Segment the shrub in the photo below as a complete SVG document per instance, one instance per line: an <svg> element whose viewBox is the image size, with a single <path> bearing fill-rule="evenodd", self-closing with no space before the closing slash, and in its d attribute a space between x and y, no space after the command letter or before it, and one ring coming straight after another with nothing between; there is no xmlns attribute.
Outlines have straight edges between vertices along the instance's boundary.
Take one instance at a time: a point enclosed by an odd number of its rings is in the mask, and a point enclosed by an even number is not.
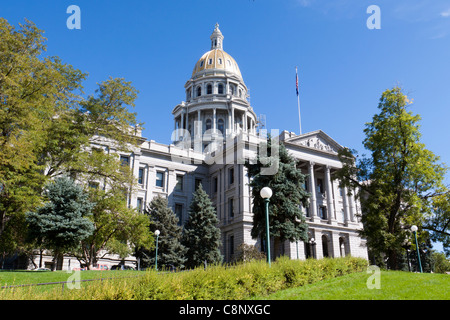
<svg viewBox="0 0 450 320"><path fill-rule="evenodd" d="M206 270L199 268L188 271L176 273L158 273L154 270L142 272L142 276L132 278L108 280L100 282L93 282L79 290L65 290L63 295L59 290L52 295L40 296L35 294L21 295L22 299L69 299L100 300L115 299L142 300L146 299L157 300L212 300L216 299L223 300L235 300L250 299L256 296L263 296L284 289L295 287L354 272L364 271L368 264L367 260L349 257L332 259L327 258L319 260L291 260L286 257L281 257L272 263L271 268L265 261L255 261L229 266L212 265Z"/></svg>

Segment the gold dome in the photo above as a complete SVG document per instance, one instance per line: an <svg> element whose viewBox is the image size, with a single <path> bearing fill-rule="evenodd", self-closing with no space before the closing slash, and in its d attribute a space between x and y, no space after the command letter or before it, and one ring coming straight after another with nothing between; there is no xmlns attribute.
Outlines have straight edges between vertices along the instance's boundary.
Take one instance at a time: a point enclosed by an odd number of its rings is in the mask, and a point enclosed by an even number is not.
<svg viewBox="0 0 450 320"><path fill-rule="evenodd" d="M221 32L219 28L219 24L216 23L214 31L210 37L211 41L211 50L205 53L197 62L195 66L192 75L192 79L198 73L207 70L215 70L224 71L236 74L240 78L242 79L242 75L236 62L230 55L223 50L223 41L224 37Z"/></svg>
<svg viewBox="0 0 450 320"><path fill-rule="evenodd" d="M221 49L212 49L204 54L197 62L195 65L192 75L193 78L198 73L205 70L221 70L235 74L242 79L242 76L239 68L236 62L233 57Z"/></svg>

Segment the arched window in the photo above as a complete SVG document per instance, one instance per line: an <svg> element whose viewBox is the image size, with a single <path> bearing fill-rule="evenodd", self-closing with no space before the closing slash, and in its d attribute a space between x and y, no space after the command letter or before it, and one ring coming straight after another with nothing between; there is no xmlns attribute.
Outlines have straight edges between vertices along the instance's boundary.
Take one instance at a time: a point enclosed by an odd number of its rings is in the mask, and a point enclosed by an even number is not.
<svg viewBox="0 0 450 320"><path fill-rule="evenodd" d="M234 86L232 85L230 85L230 94L233 95L234 95L235 89L234 91Z"/></svg>
<svg viewBox="0 0 450 320"><path fill-rule="evenodd" d="M200 96L201 96L201 86L198 86L197 89L197 97Z"/></svg>
<svg viewBox="0 0 450 320"><path fill-rule="evenodd" d="M223 94L224 92L224 88L223 84L219 84L218 87L218 94Z"/></svg>
<svg viewBox="0 0 450 320"><path fill-rule="evenodd" d="M209 84L207 86L207 94L212 94L212 86L213 85Z"/></svg>
<svg viewBox="0 0 450 320"><path fill-rule="evenodd" d="M322 243L323 257L329 257L328 246L328 237L326 235L322 235Z"/></svg>
<svg viewBox="0 0 450 320"><path fill-rule="evenodd" d="M224 121L223 119L219 119L217 124L217 128L219 132L223 134L224 132Z"/></svg>
<svg viewBox="0 0 450 320"><path fill-rule="evenodd" d="M211 119L207 119L206 122L206 126L205 130L210 130L212 127L212 123Z"/></svg>
<svg viewBox="0 0 450 320"><path fill-rule="evenodd" d="M341 257L345 257L346 255L345 239L344 237L340 237L339 239L339 243L340 253Z"/></svg>

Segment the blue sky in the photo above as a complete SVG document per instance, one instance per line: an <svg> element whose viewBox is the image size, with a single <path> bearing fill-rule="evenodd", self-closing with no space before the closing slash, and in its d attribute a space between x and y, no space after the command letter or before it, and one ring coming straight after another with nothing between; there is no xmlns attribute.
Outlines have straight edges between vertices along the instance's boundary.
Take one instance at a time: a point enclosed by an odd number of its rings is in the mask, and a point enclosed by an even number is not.
<svg viewBox="0 0 450 320"><path fill-rule="evenodd" d="M224 50L236 58L251 95L251 103L256 113L266 115L268 128L299 132L297 98L295 92L295 66L299 67L300 95L303 132L321 129L341 144L364 153L362 146L364 124L377 112L378 101L383 91L398 84L415 100L410 110L422 116L421 127L423 143L446 163L450 165L450 138L448 121L450 117L450 2L446 0L329 0L232 0L222 1L212 0L154 1L134 0L122 1L52 0L30 1L17 0L0 3L0 15L15 25L27 18L43 29L48 40L48 54L60 56L64 61L90 74L85 86L86 93L93 93L97 83L110 77L124 77L140 91L135 110L145 125L144 137L169 144L173 121L171 113L174 106L185 99L184 84L190 77L195 63L210 47L209 37L217 21L224 36ZM81 8L81 30L70 30L66 27L67 7L74 4ZM369 30L366 25L368 17L367 6L378 5L381 11L381 29ZM445 183L450 184L448 175Z"/></svg>

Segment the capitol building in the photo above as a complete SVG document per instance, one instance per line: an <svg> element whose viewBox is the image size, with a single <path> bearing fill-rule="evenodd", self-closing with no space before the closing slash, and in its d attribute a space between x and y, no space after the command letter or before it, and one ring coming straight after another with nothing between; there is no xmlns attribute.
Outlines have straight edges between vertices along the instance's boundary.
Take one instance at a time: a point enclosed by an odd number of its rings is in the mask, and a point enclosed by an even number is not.
<svg viewBox="0 0 450 320"><path fill-rule="evenodd" d="M244 243L261 247L260 240L251 238L252 222L252 195L244 160L255 158L258 143L266 140L266 136L248 99L249 93L236 60L224 50L224 37L217 23L210 37L210 50L203 54L195 64L191 76L184 85L186 99L172 109L174 124L172 135L173 144L167 145L143 138L140 148L131 154L120 154L121 158L131 166L138 181L138 190L129 197L130 205L142 210L156 196L166 197L182 225L187 221L193 193L200 183L209 195L217 212L222 238L221 251L225 261L231 261L239 245ZM363 227L358 217L361 213L360 203L345 189L339 188L338 183L332 179L333 172L342 166L337 154L342 146L321 130L297 135L291 132L279 130L276 138L298 162L302 172L307 175L306 189L311 194L309 207L303 209L309 229L309 241L305 243L272 242L272 256L286 255L293 259L351 256L368 258L366 242L357 232Z"/></svg>
<svg viewBox="0 0 450 320"><path fill-rule="evenodd" d="M232 262L241 244L255 245L260 250L263 246L260 239L252 239L251 232L253 223L251 186L244 161L255 159L261 142L267 141L267 130L263 128L249 101L249 93L236 60L224 50L224 37L217 23L210 37L210 50L203 54L195 64L191 76L184 85L186 99L172 109L174 124L171 136L172 144L167 145L140 137L141 145L131 153L122 153L116 149L122 163L130 166L138 182L138 189L128 196L128 204L142 212L155 196L166 197L181 226L187 221L194 191L200 184L209 195L217 214L221 236L221 252L225 262ZM305 186L310 195L309 207L302 209L308 225L308 241L292 243L288 241L282 242L272 239L271 248L272 259L282 254L294 259L353 256L368 259L366 242L357 232L363 228L360 221L361 205L349 190L340 188L332 176L334 171L342 167L337 155L342 146L321 130L297 135L289 131L271 130L272 143L283 143L291 156L295 158L303 174L307 175ZM104 255L97 263L110 267L120 262L133 266L137 263L135 256L121 259L114 255ZM66 257L62 263L62 269L72 269L79 263L72 257ZM108 148L107 140L94 147ZM275 174L277 168L269 168L267 174ZM51 255L45 258L46 266L51 264Z"/></svg>

